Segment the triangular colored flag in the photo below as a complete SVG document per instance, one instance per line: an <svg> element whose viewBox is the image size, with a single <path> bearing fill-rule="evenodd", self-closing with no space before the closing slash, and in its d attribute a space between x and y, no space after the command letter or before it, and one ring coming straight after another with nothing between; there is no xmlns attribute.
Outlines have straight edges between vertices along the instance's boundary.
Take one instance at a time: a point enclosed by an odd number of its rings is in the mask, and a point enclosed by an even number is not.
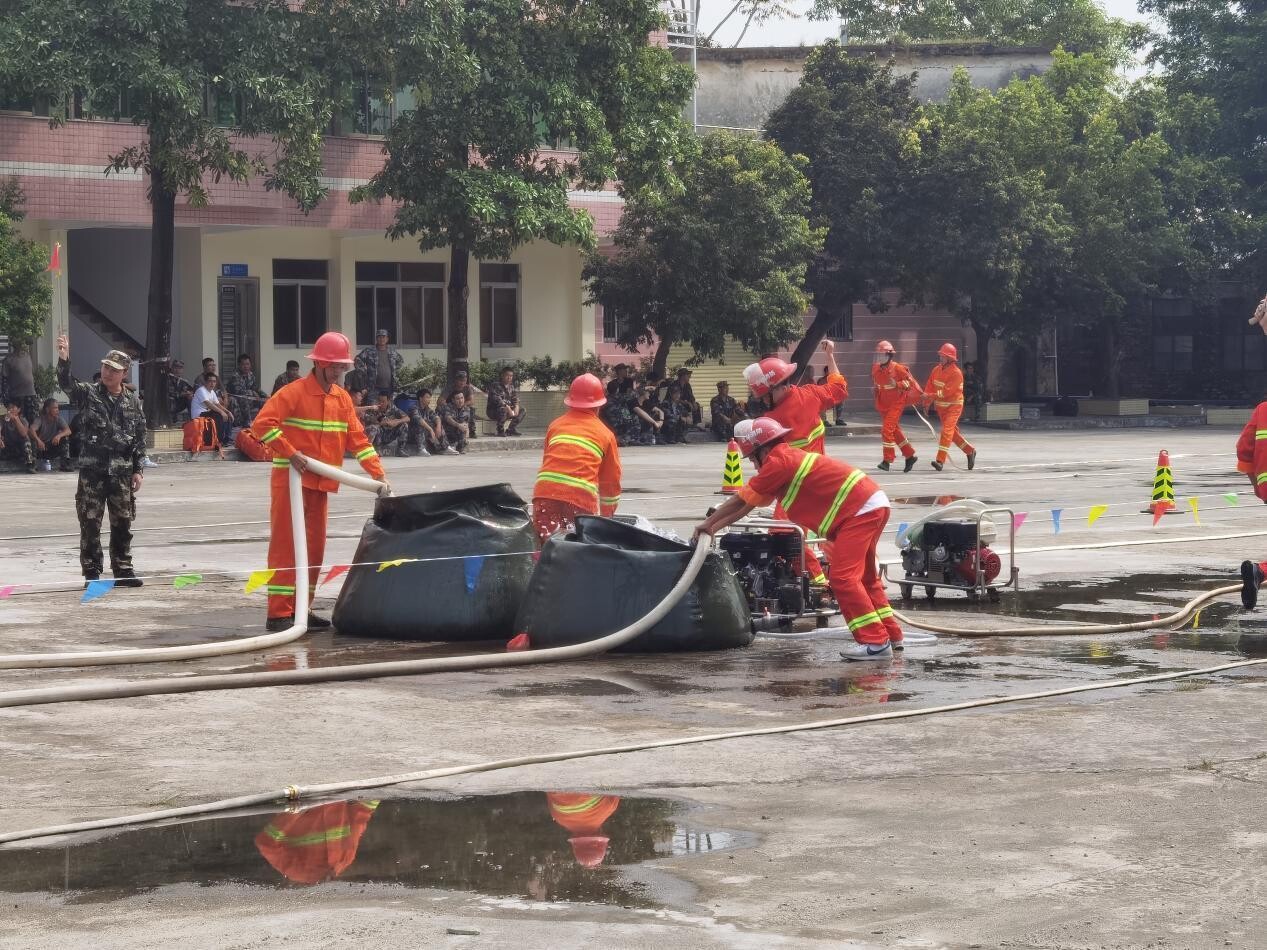
<svg viewBox="0 0 1267 950"><path fill-rule="evenodd" d="M376 572L382 572L388 569L402 565L409 559L401 558L381 562L378 566Z"/></svg>
<svg viewBox="0 0 1267 950"><path fill-rule="evenodd" d="M1059 534L1061 530L1061 518L1063 509L1051 509L1051 517L1053 525L1053 534Z"/></svg>
<svg viewBox="0 0 1267 950"><path fill-rule="evenodd" d="M245 587L245 593L251 593L269 583L277 572L274 568L252 572L248 578Z"/></svg>
<svg viewBox="0 0 1267 950"><path fill-rule="evenodd" d="M1197 610L1195 614L1192 626L1193 629L1198 629L1201 612L1201 610Z"/></svg>
<svg viewBox="0 0 1267 950"><path fill-rule="evenodd" d="M115 579L101 579L88 582L80 603L87 603L103 597L113 589L115 585Z"/></svg>
<svg viewBox="0 0 1267 950"><path fill-rule="evenodd" d="M477 586L484 562L484 556L468 556L464 558L464 571L466 588L468 592L473 592Z"/></svg>
<svg viewBox="0 0 1267 950"><path fill-rule="evenodd" d="M61 246L60 242L55 242L46 271L59 275L61 271L60 254L60 250Z"/></svg>
<svg viewBox="0 0 1267 950"><path fill-rule="evenodd" d="M1013 526L1014 530L1018 531L1028 517L1028 512L1014 513L1013 522Z"/></svg>
<svg viewBox="0 0 1267 950"><path fill-rule="evenodd" d="M521 632L514 637L507 643L506 648L507 652L518 652L530 649L531 646L529 634L525 632Z"/></svg>
<svg viewBox="0 0 1267 950"><path fill-rule="evenodd" d="M320 582L318 587L328 583L349 570L349 565L339 565L337 564L332 566L325 576Z"/></svg>
<svg viewBox="0 0 1267 950"><path fill-rule="evenodd" d="M17 588L11 585L12 586L6 586L0 587L0 599L8 598Z"/></svg>
<svg viewBox="0 0 1267 950"><path fill-rule="evenodd" d="M909 527L909 523L903 522L898 524L896 531L896 539L900 539L904 531Z"/></svg>
<svg viewBox="0 0 1267 950"><path fill-rule="evenodd" d="M1190 497L1188 500L1188 504L1191 510L1195 523L1200 524L1199 514L1198 511L1199 501L1198 497Z"/></svg>
<svg viewBox="0 0 1267 950"><path fill-rule="evenodd" d="M1105 514L1108 509L1108 505L1095 505L1090 508L1087 521L1089 526L1095 524L1097 520Z"/></svg>
<svg viewBox="0 0 1267 950"><path fill-rule="evenodd" d="M185 589L199 584L203 579L202 575L197 573L188 573L176 576L173 580L173 587L178 590Z"/></svg>
<svg viewBox="0 0 1267 950"><path fill-rule="evenodd" d="M1223 498L1228 502L1230 506L1239 506L1239 495L1235 492L1231 492L1223 494Z"/></svg>

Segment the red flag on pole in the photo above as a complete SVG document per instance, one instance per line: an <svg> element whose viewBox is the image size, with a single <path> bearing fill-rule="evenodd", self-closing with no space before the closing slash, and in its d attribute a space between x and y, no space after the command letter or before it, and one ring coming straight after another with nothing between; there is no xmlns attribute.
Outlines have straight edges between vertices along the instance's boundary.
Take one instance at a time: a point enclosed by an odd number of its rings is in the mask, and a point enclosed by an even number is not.
<svg viewBox="0 0 1267 950"><path fill-rule="evenodd" d="M55 242L48 266L46 271L54 274L60 276L61 269L60 254L60 242Z"/></svg>

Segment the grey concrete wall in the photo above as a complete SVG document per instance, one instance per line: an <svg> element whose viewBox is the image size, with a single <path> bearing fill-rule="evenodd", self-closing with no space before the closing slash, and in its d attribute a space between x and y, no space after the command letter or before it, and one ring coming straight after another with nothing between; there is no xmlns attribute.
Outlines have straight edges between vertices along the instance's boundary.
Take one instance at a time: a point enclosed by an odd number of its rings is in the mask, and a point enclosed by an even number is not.
<svg viewBox="0 0 1267 950"><path fill-rule="evenodd" d="M800 82L804 64L813 47L704 49L698 52L698 122L703 126L755 129L763 128L766 118ZM967 71L974 85L996 90L1014 78L1025 78L1043 73L1052 63L1051 53L1037 48L1005 48L956 44L943 44L884 50L857 46L858 55L873 56L885 62L892 61L896 71L916 75L916 94L923 101L938 101L946 96L954 69L962 67Z"/></svg>

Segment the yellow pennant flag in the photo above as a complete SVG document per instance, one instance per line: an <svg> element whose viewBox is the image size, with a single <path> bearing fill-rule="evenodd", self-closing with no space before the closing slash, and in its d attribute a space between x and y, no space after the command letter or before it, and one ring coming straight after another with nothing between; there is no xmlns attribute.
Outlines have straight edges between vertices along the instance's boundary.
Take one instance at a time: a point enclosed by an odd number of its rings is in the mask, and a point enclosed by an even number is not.
<svg viewBox="0 0 1267 950"><path fill-rule="evenodd" d="M412 559L401 558L382 562L377 566L377 572L382 572L386 569L399 566Z"/></svg>
<svg viewBox="0 0 1267 950"><path fill-rule="evenodd" d="M249 594L269 583L276 573L276 569L266 569L268 570L255 571L251 573L246 583L245 592Z"/></svg>
<svg viewBox="0 0 1267 950"><path fill-rule="evenodd" d="M1087 521L1088 525L1094 525L1098 519L1106 513L1108 509L1108 505L1095 505L1090 508Z"/></svg>
<svg viewBox="0 0 1267 950"><path fill-rule="evenodd" d="M1199 501L1197 497L1190 497L1188 500L1188 504L1192 512L1195 521L1198 525L1201 523L1199 518L1198 509Z"/></svg>

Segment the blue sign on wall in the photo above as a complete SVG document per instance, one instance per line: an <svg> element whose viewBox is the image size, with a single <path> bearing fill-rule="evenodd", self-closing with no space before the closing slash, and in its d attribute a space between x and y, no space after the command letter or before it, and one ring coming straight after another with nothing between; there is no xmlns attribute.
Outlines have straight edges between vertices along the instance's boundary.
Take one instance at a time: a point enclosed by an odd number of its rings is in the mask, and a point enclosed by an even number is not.
<svg viewBox="0 0 1267 950"><path fill-rule="evenodd" d="M222 264L222 277L231 278L248 277L248 264Z"/></svg>

